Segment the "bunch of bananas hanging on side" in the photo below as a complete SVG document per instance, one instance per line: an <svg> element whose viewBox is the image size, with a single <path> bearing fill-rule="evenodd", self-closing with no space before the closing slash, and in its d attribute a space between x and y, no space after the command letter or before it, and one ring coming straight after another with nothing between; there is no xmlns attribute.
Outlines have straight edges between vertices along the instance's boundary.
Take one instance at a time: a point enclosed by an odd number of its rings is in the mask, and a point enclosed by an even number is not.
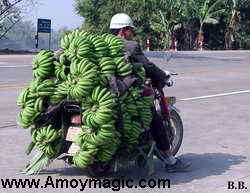
<svg viewBox="0 0 250 193"><path fill-rule="evenodd" d="M114 59L116 64L116 72L118 76L126 76L132 74L133 70L132 72L132 65L129 63L125 62L125 60L124 56L120 56L122 57L117 57Z"/></svg>
<svg viewBox="0 0 250 193"><path fill-rule="evenodd" d="M125 105L121 105L122 119L122 125L124 137L126 138L127 144L127 151L129 152L133 151L133 146L138 143L138 138L141 133L150 126L152 116L151 112L152 102L154 97L150 96L144 96L142 95L142 91L138 88L133 88L133 87L129 89L127 93L122 99L123 104L127 104Z"/></svg>
<svg viewBox="0 0 250 193"><path fill-rule="evenodd" d="M113 156L116 152L120 144L120 137L121 137L119 133L114 130L116 130L114 124L115 123L108 123L95 128L90 128L89 126L85 125L82 126L82 130L83 130L82 134L77 136L76 138L76 142L80 147L81 148L79 152L74 155L73 160L75 166L81 168L85 168L89 166L96 161L101 162L106 162L111 160Z"/></svg>
<svg viewBox="0 0 250 193"><path fill-rule="evenodd" d="M97 160L101 162L106 162L110 161L117 151L119 146L121 142L120 141L120 134L118 133L116 133L116 136L111 139L108 143L100 147L98 152L97 153Z"/></svg>
<svg viewBox="0 0 250 193"><path fill-rule="evenodd" d="M108 43L109 51L109 55L113 57L123 56L125 51L125 48L123 40L111 34L103 34L104 41Z"/></svg>
<svg viewBox="0 0 250 193"><path fill-rule="evenodd" d="M38 147L49 157L53 157L59 153L60 149L60 144L58 141L58 144L52 143L61 138L62 138L62 130L56 130L52 128L52 125L48 125L48 126L41 127L33 130L32 135L32 142Z"/></svg>
<svg viewBox="0 0 250 193"><path fill-rule="evenodd" d="M32 98L47 97L51 95L53 95L54 92L56 87L55 80L53 79L49 79L43 80L40 78L33 78L30 84L30 90L31 94L30 95Z"/></svg>
<svg viewBox="0 0 250 193"><path fill-rule="evenodd" d="M17 123L20 127L27 128L31 126L35 123L35 118L41 113L35 110L35 104L37 103L35 98L30 97L30 93L31 93L29 88L25 88L27 89L23 89L18 97L17 104L22 110L18 115L18 119ZM38 110L39 108L39 103L38 105Z"/></svg>
<svg viewBox="0 0 250 193"><path fill-rule="evenodd" d="M91 95L92 96L87 97L85 101L82 104L82 108L84 111L82 114L82 122L89 126L90 127L97 127L110 121L113 119L113 115L112 110L115 107L116 103L115 97L108 89L97 86L93 91Z"/></svg>
<svg viewBox="0 0 250 193"><path fill-rule="evenodd" d="M101 59L100 57L99 63L100 75L105 77L112 76L114 75L116 70L116 66L115 63L111 57L102 57Z"/></svg>
<svg viewBox="0 0 250 193"><path fill-rule="evenodd" d="M18 125L19 125L24 128L27 128L34 124L35 124L35 119L45 110L46 106L45 98L50 96L54 94L55 89L56 85L54 79L48 79L44 80L38 77L37 78L33 78L30 84L30 87L23 90L20 94L17 101L17 104L23 111L19 113L18 118Z"/></svg>
<svg viewBox="0 0 250 193"><path fill-rule="evenodd" d="M27 128L35 124L35 119L44 111L45 107L45 100L44 98L49 96L53 94L55 88L55 84L53 80L49 79L45 80L43 80L39 78L34 78L31 82L30 87L22 90L18 97L17 104L23 111L21 111L18 115L18 125L24 128Z"/></svg>
<svg viewBox="0 0 250 193"><path fill-rule="evenodd" d="M47 78L53 75L53 58L54 54L51 52L46 50L42 50L34 57L32 61L33 67L33 77Z"/></svg>
<svg viewBox="0 0 250 193"><path fill-rule="evenodd" d="M133 63L133 73L136 75L137 79L137 83L139 86L144 84L146 75L145 70L142 63Z"/></svg>
<svg viewBox="0 0 250 193"><path fill-rule="evenodd" d="M98 150L96 147L90 144L89 144L84 147L82 147L81 151L77 152L73 157L73 162L76 167L81 168L85 168L94 163L94 157L96 154Z"/></svg>

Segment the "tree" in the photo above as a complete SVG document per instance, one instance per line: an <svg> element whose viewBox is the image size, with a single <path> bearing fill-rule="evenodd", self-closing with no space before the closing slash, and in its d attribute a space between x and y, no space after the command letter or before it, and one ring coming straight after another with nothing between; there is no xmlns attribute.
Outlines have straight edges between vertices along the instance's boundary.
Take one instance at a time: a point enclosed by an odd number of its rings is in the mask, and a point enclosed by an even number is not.
<svg viewBox="0 0 250 193"><path fill-rule="evenodd" d="M244 19L241 16L241 12L245 12L243 11L244 10L240 11L241 8L246 9L250 2L250 0L227 0L225 3L227 7L227 26L227 30L225 34L225 48L227 49L231 49L233 48L233 44L236 40L237 27L240 25L240 21Z"/></svg>
<svg viewBox="0 0 250 193"><path fill-rule="evenodd" d="M8 32L8 31L16 25L22 18L21 13L29 6L34 4L34 1L32 0L0 0L0 39L4 37Z"/></svg>
<svg viewBox="0 0 250 193"><path fill-rule="evenodd" d="M249 43L249 28L250 19L243 19L250 15L250 0L115 0L76 0L76 9L77 13L85 18L85 23L83 27L85 30L97 33L103 33L108 31L111 17L118 12L125 12L131 16L136 26L136 40L140 41L141 45L145 45L147 35L150 35L155 42L162 40L160 44L165 49L169 47L170 37L174 35L178 37L178 42L181 42L181 48L186 49L193 49L196 37L197 40L201 40L206 36L206 43L209 43L210 49L222 48L226 42L229 48L231 43L223 40L225 39L231 40L227 37L234 37L230 39L235 41L236 47L246 47ZM216 37L221 40L217 42ZM217 30L215 34L213 30Z"/></svg>
<svg viewBox="0 0 250 193"><path fill-rule="evenodd" d="M194 35L196 24L197 17L194 12L193 9L192 5L189 0L184 0L186 1L181 1L180 7L179 10L180 10L178 15L180 24L180 28L177 29L176 34L179 43L178 44L181 49L188 50L193 49L194 39Z"/></svg>
<svg viewBox="0 0 250 193"><path fill-rule="evenodd" d="M206 23L217 24L218 22L217 18L216 20L216 16L217 16L225 11L225 9L220 7L219 4L222 3L223 0L218 0L214 1L208 0L189 0L193 9L192 11L193 11L199 22L199 26L197 38L198 41L203 41L204 38L203 33L203 25Z"/></svg>
<svg viewBox="0 0 250 193"><path fill-rule="evenodd" d="M152 14L152 18L150 21L150 25L152 29L160 34L161 43L164 50L169 49L171 46L171 40L174 35L174 31L181 25L177 25L180 23L180 5L181 7L180 1L176 0L171 0L167 1L163 0L160 0L158 5L158 9L160 9L160 10Z"/></svg>
<svg viewBox="0 0 250 193"><path fill-rule="evenodd" d="M146 34L151 31L150 23L150 19L152 15L155 11L157 6L157 0L119 0L115 1L111 0L76 0L75 9L79 15L85 18L84 26L83 27L85 30L97 33L101 33L108 32L109 28L109 24L112 16L117 13L122 12L126 13L131 16L133 20L136 27L136 31L137 35L136 38L141 41L141 45L144 40L145 40Z"/></svg>
<svg viewBox="0 0 250 193"><path fill-rule="evenodd" d="M30 21L26 21L24 22L20 21L11 29L8 32L3 39L0 40L0 48L5 48L17 50L24 50L31 49L35 47L35 42L34 35L36 34L36 30L34 24Z"/></svg>

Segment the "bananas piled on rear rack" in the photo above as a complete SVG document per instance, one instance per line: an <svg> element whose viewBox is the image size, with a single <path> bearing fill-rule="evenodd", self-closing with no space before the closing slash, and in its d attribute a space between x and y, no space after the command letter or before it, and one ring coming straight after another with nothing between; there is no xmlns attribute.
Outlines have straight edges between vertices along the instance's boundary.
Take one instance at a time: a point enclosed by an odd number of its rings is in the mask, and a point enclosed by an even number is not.
<svg viewBox="0 0 250 193"><path fill-rule="evenodd" d="M31 128L32 142L30 153L34 145L38 147L50 159L56 157L60 151L61 144L63 136L60 128L54 128L54 125L37 126L37 121L42 113L52 104L59 104L63 99L67 99L81 102L82 113L81 117L82 121L82 133L75 138L76 142L80 147L80 151L73 156L73 161L76 167L83 168L87 167L95 162L109 162L117 152L123 142L124 151L129 152L133 151L133 146L138 143L138 137L149 125L151 121L151 112L152 98L143 96L139 87L143 85L145 78L145 72L143 67L139 64L132 64L126 61L124 55L125 48L123 40L111 34L96 35L78 30L76 30L64 36L60 43L62 52L58 57L51 52L46 50L40 51L34 58L32 62L33 64L32 80L29 87L22 90L17 100L17 104L22 110L18 116L18 126L25 128ZM137 77L137 87L132 87L119 97L110 91L108 79L111 75L121 79L129 75L133 75ZM124 138L126 138L126 144L124 144ZM121 124L117 123L121 120Z"/></svg>

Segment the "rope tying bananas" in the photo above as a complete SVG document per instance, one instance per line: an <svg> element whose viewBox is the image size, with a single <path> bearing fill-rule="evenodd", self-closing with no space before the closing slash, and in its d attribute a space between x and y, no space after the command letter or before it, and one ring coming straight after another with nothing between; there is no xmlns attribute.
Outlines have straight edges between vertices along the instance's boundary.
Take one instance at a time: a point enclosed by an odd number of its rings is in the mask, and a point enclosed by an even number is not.
<svg viewBox="0 0 250 193"><path fill-rule="evenodd" d="M151 120L151 110L153 97L149 96L143 96L140 88L143 84L145 79L145 71L141 64L126 62L124 55L124 44L123 40L110 34L96 35L77 30L64 36L60 44L64 52L56 59L53 53L45 50L39 52L33 59L33 78L28 88L22 90L17 100L17 104L22 110L18 116L18 123L20 127L27 128L32 127L32 143L40 149L49 158L55 158L60 151L62 135L63 131L54 129L52 125L37 127L36 123L37 119L46 109L50 104L59 104L63 99L67 99L80 102L82 111L81 117L82 121L82 133L75 138L75 142L80 146L80 151L73 156L73 162L77 168L85 168L96 162L106 162L110 161L119 149L124 137L127 140L125 152L133 152L133 146L138 143L138 137L145 129L149 127ZM134 75L137 79L135 87L130 87L122 96L118 96L110 90L108 79L111 75L119 78L123 78L129 75ZM122 121L121 128L118 128L117 124L118 120ZM118 109L118 101L119 99L120 105Z"/></svg>

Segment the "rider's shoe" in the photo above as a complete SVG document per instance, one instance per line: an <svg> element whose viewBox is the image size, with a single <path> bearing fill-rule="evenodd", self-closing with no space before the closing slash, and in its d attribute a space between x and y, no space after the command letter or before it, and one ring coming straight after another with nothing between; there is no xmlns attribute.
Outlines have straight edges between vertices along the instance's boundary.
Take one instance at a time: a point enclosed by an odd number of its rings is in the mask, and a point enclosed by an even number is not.
<svg viewBox="0 0 250 193"><path fill-rule="evenodd" d="M174 164L166 164L165 167L166 171L170 173L171 172L183 172L187 171L186 169L191 166L191 163L185 163L180 160L181 159L176 158L176 163Z"/></svg>

